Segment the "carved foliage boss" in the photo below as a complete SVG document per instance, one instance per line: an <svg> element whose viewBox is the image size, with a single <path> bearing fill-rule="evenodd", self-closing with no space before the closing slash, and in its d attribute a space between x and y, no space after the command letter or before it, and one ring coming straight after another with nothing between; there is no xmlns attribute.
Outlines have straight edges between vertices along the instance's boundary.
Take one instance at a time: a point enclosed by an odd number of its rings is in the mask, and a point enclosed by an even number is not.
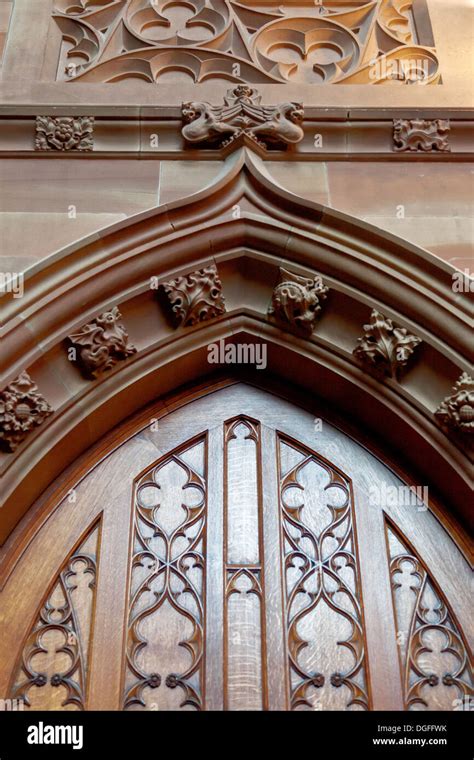
<svg viewBox="0 0 474 760"><path fill-rule="evenodd" d="M93 150L93 135L94 117L60 117L38 116L36 120L36 133L35 148L39 151L52 151L57 150L65 152L74 151L86 152Z"/></svg>
<svg viewBox="0 0 474 760"><path fill-rule="evenodd" d="M474 379L465 372L464 372L456 383L452 390L452 394L445 399L436 412L436 416L440 424L446 431L450 431L465 436L472 436L474 432Z"/></svg>
<svg viewBox="0 0 474 760"><path fill-rule="evenodd" d="M421 339L411 334L404 328L394 326L391 320L385 318L379 311L373 310L371 316L370 324L364 326L365 337L359 338L359 344L354 350L354 356L370 371L380 377L386 376L395 377L405 368L416 347L421 343Z"/></svg>
<svg viewBox="0 0 474 760"><path fill-rule="evenodd" d="M24 371L0 393L0 445L8 451L13 452L31 431L43 423L46 418L52 414L52 409L26 371Z"/></svg>
<svg viewBox="0 0 474 760"><path fill-rule="evenodd" d="M172 306L172 310L180 326L191 326L203 321L216 317L225 312L225 304L222 292L222 284L215 266L211 265L195 272L175 279L163 284L163 288Z"/></svg>

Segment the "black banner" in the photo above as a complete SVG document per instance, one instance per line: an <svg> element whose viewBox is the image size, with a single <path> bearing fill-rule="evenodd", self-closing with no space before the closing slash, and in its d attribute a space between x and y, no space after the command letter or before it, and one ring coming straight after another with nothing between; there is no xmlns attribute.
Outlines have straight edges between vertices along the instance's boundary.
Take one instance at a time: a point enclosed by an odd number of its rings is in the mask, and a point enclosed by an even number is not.
<svg viewBox="0 0 474 760"><path fill-rule="evenodd" d="M133 758L143 754L163 755L170 752L170 742L174 754L194 751L216 753L223 756L240 752L243 760L254 758L258 748L267 757L274 745L280 757L285 751L302 759L309 755L314 758L323 751L335 758L343 758L343 753L356 752L361 757L386 757L449 758L453 760L472 760L473 754L470 738L472 731L471 713L466 710L433 713L337 712L252 713L244 712L223 713L143 712L37 712L13 710L0 712L0 760L21 760L25 757L57 757L114 758L133 751Z"/></svg>

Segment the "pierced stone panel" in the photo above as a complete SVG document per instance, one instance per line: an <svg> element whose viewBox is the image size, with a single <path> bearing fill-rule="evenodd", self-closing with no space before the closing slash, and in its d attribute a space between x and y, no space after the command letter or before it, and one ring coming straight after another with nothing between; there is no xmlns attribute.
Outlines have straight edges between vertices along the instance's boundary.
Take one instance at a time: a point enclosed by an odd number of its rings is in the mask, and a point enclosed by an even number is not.
<svg viewBox="0 0 474 760"><path fill-rule="evenodd" d="M368 705L363 626L359 582L359 573L353 528L352 493L350 481L323 459L295 442L279 437L280 506L283 531L283 553L291 709L318 709L322 710L367 709Z"/></svg>
<svg viewBox="0 0 474 760"><path fill-rule="evenodd" d="M26 708L34 710L82 710L86 708L86 694L89 654L93 617L97 563L99 526L95 524L81 545L70 556L50 589L23 647L21 663L16 669L11 694L14 699L23 700Z"/></svg>
<svg viewBox="0 0 474 760"><path fill-rule="evenodd" d="M203 437L166 456L146 472L135 484L135 523L130 596L124 707L134 709L163 710L190 709L199 710L203 708L204 600L207 485L207 466L206 441Z"/></svg>
<svg viewBox="0 0 474 760"><path fill-rule="evenodd" d="M381 84L439 83L440 75L430 26L423 0L362 0L346 3L335 0L317 3L312 0L301 0L297 3L261 3L250 0L125 0L105 0L92 4L83 0L56 0L53 17L62 35L57 80L88 82L112 82L138 78L146 82L182 81L200 82L209 80L242 83L308 83Z"/></svg>
<svg viewBox="0 0 474 760"><path fill-rule="evenodd" d="M386 523L393 597L397 626L397 640L402 671L405 702L408 710L422 711L458 709L468 699L474 695L473 688L472 667L462 633L447 604L446 600L413 550L407 546L399 534Z"/></svg>

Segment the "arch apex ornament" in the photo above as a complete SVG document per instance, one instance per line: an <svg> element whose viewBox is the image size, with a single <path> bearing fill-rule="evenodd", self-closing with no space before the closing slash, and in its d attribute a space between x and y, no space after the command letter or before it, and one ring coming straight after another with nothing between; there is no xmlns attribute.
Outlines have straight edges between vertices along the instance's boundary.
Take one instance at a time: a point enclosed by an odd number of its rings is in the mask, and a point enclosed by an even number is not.
<svg viewBox="0 0 474 760"><path fill-rule="evenodd" d="M213 106L206 102L187 102L182 104L182 115L184 124L181 135L190 143L205 143L222 148L239 146L244 142L252 148L254 143L265 150L272 148L285 148L302 140L305 133L301 125L304 117L303 104L294 102L285 102L275 106L264 106L260 105L261 97L256 90L246 85L240 85L233 89L229 89L224 100L224 106Z"/></svg>
<svg viewBox="0 0 474 760"><path fill-rule="evenodd" d="M104 312L90 322L86 324L77 332L67 337L74 349L79 348L78 355L76 360L88 377L96 378L104 372L113 368L118 362L128 358L137 352L137 348L129 343L128 334L120 321L122 317L118 308L114 306L111 310Z"/></svg>
<svg viewBox="0 0 474 760"><path fill-rule="evenodd" d="M40 425L53 413L53 409L39 391L37 386L26 371L24 371L0 393L0 447L9 452L14 452L32 430Z"/></svg>
<svg viewBox="0 0 474 760"><path fill-rule="evenodd" d="M420 338L409 333L406 329L395 326L392 321L374 309L371 315L370 323L363 327L365 333L364 337L358 339L359 344L352 353L359 362L380 379L386 376L393 378L398 376L406 366L416 347L422 342Z"/></svg>
<svg viewBox="0 0 474 760"><path fill-rule="evenodd" d="M310 336L314 329L322 306L322 302L326 299L329 288L323 284L322 276L316 275L313 279L297 275L281 267L279 271L280 277L279 282L273 291L272 300L268 313L285 326L289 325L300 329Z"/></svg>
<svg viewBox="0 0 474 760"><path fill-rule="evenodd" d="M222 285L215 264L167 282L162 286L172 306L172 310L177 320L179 326L191 326L218 316L225 313L225 301L222 292Z"/></svg>
<svg viewBox="0 0 474 760"><path fill-rule="evenodd" d="M453 393L444 400L436 411L435 415L441 427L447 432L452 432L466 438L467 443L467 436L473 437L474 431L474 380L467 372L463 372L451 391Z"/></svg>

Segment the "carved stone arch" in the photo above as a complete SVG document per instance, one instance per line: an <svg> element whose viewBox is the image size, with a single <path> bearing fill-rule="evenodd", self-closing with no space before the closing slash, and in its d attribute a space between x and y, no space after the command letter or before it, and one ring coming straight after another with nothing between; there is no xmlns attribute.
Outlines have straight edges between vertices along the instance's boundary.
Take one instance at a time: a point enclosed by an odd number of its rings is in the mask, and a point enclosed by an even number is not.
<svg viewBox="0 0 474 760"><path fill-rule="evenodd" d="M468 462L462 442L443 433L433 415L462 372L469 372L469 325L467 304L451 290L451 268L423 250L346 215L302 199L275 184L259 159L243 148L226 159L222 173L212 185L189 197L133 217L50 256L27 273L21 309L16 301L5 296L6 323L4 333L7 384L26 368L54 412L23 440L15 452L4 454L5 499L1 523L2 541L41 492L77 457L136 409L183 384L210 375L206 349L212 342L267 342L269 373L294 383L352 416L397 459L403 446L410 445L409 460L416 473L429 473L430 481L456 519L467 521L469 485ZM66 339L117 305L135 351L93 381L83 376L67 356ZM399 330L405 330L423 341L402 377L377 378L360 365L353 353L374 310ZM221 281L226 311L191 326L174 327L166 297L157 298L152 277L160 285L214 266ZM275 320L268 312L281 267L304 280L319 276L330 290L320 318L310 335Z"/></svg>

